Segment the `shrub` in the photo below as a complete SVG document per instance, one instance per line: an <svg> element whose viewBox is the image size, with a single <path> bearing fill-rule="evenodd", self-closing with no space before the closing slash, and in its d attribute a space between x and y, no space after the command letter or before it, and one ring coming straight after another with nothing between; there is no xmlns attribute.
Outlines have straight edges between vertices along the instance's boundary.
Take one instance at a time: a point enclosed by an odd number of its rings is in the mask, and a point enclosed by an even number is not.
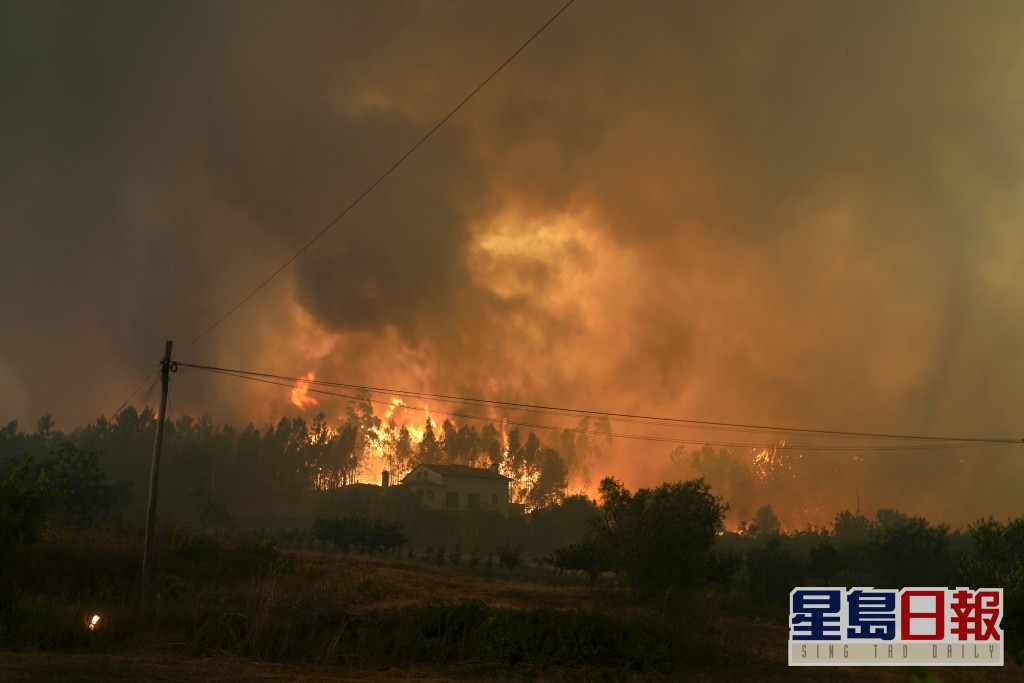
<svg viewBox="0 0 1024 683"><path fill-rule="evenodd" d="M334 543L344 552L354 549L371 554L379 550L388 551L404 545L407 541L398 524L390 523L357 515L332 518L317 518L313 528L313 534L316 538Z"/></svg>

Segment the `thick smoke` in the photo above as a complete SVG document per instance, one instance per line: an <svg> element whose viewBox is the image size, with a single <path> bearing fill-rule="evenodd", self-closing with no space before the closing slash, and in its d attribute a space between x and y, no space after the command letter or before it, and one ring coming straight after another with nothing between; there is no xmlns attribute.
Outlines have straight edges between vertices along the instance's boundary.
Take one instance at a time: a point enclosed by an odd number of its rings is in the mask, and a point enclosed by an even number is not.
<svg viewBox="0 0 1024 683"><path fill-rule="evenodd" d="M1024 374L1020 227L1024 8L1018 3L718 4L585 2L574 5L424 146L271 284L183 356L238 367L449 393L736 422L912 433L1018 436L1015 396ZM23 2L0 6L0 81L6 97L0 120L4 335L0 335L0 420L54 413L65 430L111 411L156 360L167 336L182 347L323 228L557 8L552 3L394 3L100 4ZM1018 512L1019 451L866 454L853 470L848 452L816 454L811 483L829 487L843 507L896 507L953 521ZM191 372L175 379L171 409L259 423L286 408L288 393ZM620 442L606 465L631 486L653 483L664 471L670 445ZM731 440L766 441L765 435L730 435Z"/></svg>

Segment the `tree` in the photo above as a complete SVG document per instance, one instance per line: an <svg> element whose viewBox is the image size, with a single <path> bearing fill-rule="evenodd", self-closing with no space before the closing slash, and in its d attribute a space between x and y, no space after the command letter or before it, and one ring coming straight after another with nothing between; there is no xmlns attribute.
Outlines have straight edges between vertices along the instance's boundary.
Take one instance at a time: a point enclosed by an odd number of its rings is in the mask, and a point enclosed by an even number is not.
<svg viewBox="0 0 1024 683"><path fill-rule="evenodd" d="M821 543L810 551L810 558L809 573L813 576L821 578L824 581L826 586L829 585L830 579L837 574L842 567L842 563L838 552L834 546L826 540Z"/></svg>
<svg viewBox="0 0 1024 683"><path fill-rule="evenodd" d="M350 422L346 422L340 429L335 438L331 440L330 446L326 454L324 471L327 484L323 488L336 488L348 482L357 469L359 461L359 452L357 446L358 427Z"/></svg>
<svg viewBox="0 0 1024 683"><path fill-rule="evenodd" d="M518 566L521 562L524 549L522 545L513 545L509 542L496 548L497 555L500 562L506 569L511 570Z"/></svg>
<svg viewBox="0 0 1024 683"><path fill-rule="evenodd" d="M727 505L711 494L709 486L701 479L678 483L666 483L655 489L640 489L633 495L617 480L607 476L600 484L604 521L597 534L608 544L614 568L624 574L638 597L669 599L696 590L708 579L709 555L717 533L722 530L722 521Z"/></svg>
<svg viewBox="0 0 1024 683"><path fill-rule="evenodd" d="M748 533L752 536L769 535L778 534L781 529L781 523L774 513L770 504L766 504L757 510L748 528Z"/></svg>
<svg viewBox="0 0 1024 683"><path fill-rule="evenodd" d="M793 587L800 585L805 571L805 564L791 554L789 548L782 543L786 537L776 534L768 536L757 547L749 549L745 557L749 579L749 587L752 594L761 600L779 605L785 601Z"/></svg>
<svg viewBox="0 0 1024 683"><path fill-rule="evenodd" d="M528 504L536 508L548 507L560 503L565 497L567 486L567 469L558 452L551 448L547 448L542 451L540 462L540 472L527 497Z"/></svg>
<svg viewBox="0 0 1024 683"><path fill-rule="evenodd" d="M976 588L1001 587L1004 591L1003 626L1008 647L1012 643L1017 655L1024 653L1021 644L1024 640L1024 516L1008 520L1006 525L991 518L980 520L968 526L968 530L974 550L974 555L965 561L963 571L966 585Z"/></svg>
<svg viewBox="0 0 1024 683"><path fill-rule="evenodd" d="M394 450L394 462L392 474L396 483L412 469L412 463L414 454L413 441L408 427L403 425L399 431Z"/></svg>
<svg viewBox="0 0 1024 683"><path fill-rule="evenodd" d="M441 450L440 445L435 434L433 421L428 417L426 420L423 437L419 445L419 463L438 463L441 459Z"/></svg>
<svg viewBox="0 0 1024 683"><path fill-rule="evenodd" d="M119 518L120 510L131 498L131 481L108 481L99 465L98 455L93 452L80 450L65 441L58 450L54 458L43 463L40 468L52 486L61 493L60 501L54 504L55 510L64 524L77 527L86 527L97 521L115 521Z"/></svg>
<svg viewBox="0 0 1024 683"><path fill-rule="evenodd" d="M876 513L877 525L873 531L872 582L879 587L897 588L904 586L928 586L949 584L956 573L948 547L949 526L942 524L932 527L924 517L910 516L895 511L883 509Z"/></svg>
<svg viewBox="0 0 1024 683"><path fill-rule="evenodd" d="M493 424L488 422L481 430L479 441L479 448L481 452L485 454L490 464L494 465L501 464L502 458L502 450L503 446L501 436Z"/></svg>
<svg viewBox="0 0 1024 683"><path fill-rule="evenodd" d="M406 543L407 539L401 532L398 524L359 515L334 518L318 518L315 522L313 530L314 537L334 543L346 553L354 547L361 552L372 554L378 550L387 551L400 547Z"/></svg>
<svg viewBox="0 0 1024 683"><path fill-rule="evenodd" d="M34 543L52 506L61 496L61 492L51 484L45 473L40 471L33 476L33 456L25 456L20 464L0 469L0 572L4 571L4 565L17 545L29 545Z"/></svg>
<svg viewBox="0 0 1024 683"><path fill-rule="evenodd" d="M606 553L595 536L590 536L579 542L570 544L555 550L550 558L551 565L563 571L582 572L588 576L590 586L594 585L601 574L609 569L610 563Z"/></svg>
<svg viewBox="0 0 1024 683"><path fill-rule="evenodd" d="M462 462L462 452L461 445L458 435L458 429L454 423L449 419L445 419L441 426L441 436L439 440L439 447L442 462L449 464L459 463Z"/></svg>
<svg viewBox="0 0 1024 683"><path fill-rule="evenodd" d="M357 400L348 407L348 423L357 427L354 453L358 463L366 457L368 451L372 451L379 441L378 431L381 425L381 419L374 415L370 391L360 389L357 393Z"/></svg>

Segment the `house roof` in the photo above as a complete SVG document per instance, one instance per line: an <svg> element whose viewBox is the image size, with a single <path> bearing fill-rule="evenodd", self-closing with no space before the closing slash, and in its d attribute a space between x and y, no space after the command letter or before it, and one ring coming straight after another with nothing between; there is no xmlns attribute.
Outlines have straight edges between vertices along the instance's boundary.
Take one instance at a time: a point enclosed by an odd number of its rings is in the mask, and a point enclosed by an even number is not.
<svg viewBox="0 0 1024 683"><path fill-rule="evenodd" d="M509 478L489 468L479 468L456 464L447 465L427 463L423 463L412 471L421 467L429 470L446 477L468 478L489 479L499 481L510 481Z"/></svg>

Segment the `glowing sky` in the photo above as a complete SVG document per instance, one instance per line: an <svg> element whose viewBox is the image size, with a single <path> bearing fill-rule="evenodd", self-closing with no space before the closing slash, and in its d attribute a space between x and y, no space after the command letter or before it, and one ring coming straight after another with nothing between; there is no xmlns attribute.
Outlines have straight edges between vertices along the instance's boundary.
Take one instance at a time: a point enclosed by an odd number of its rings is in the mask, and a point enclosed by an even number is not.
<svg viewBox="0 0 1024 683"><path fill-rule="evenodd" d="M1024 338L1024 3L958 2L627 3L580 0L373 193L276 280L182 357L196 362L454 394L713 420L841 429L1019 438ZM0 422L52 413L65 430L111 412L159 357L168 337L181 346L225 312L325 225L558 9L557 2L222 3L0 2L0 286ZM856 487L865 508L896 507L958 522L985 514L1019 514L1024 454L1010 449L931 460L927 454L870 456L856 481L819 481L835 488L836 507L854 505ZM174 377L172 411L209 412L218 421L263 422L289 408L289 393L192 372ZM631 486L657 482L671 447L630 444L607 464Z"/></svg>

